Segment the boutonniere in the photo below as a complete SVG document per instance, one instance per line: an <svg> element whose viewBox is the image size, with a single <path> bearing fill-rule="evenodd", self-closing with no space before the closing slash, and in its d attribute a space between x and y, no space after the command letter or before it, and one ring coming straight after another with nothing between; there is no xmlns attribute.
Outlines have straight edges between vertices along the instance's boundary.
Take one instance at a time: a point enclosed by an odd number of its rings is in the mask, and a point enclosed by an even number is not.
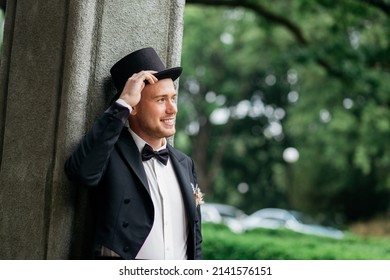
<svg viewBox="0 0 390 280"><path fill-rule="evenodd" d="M201 192L199 186L198 188L198 184L197 183L195 187L191 182L192 189L193 191L196 204L196 206L198 206L202 204L204 204L204 194Z"/></svg>

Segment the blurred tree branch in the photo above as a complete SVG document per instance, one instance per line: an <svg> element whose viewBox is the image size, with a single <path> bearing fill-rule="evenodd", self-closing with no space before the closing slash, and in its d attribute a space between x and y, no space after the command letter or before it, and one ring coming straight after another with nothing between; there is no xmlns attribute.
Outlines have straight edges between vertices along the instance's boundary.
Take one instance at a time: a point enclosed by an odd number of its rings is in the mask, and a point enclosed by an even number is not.
<svg viewBox="0 0 390 280"><path fill-rule="evenodd" d="M358 0L361 2L365 3L369 5L377 8L383 11L385 14L390 15L390 4L385 3L384 1L378 0Z"/></svg>
<svg viewBox="0 0 390 280"><path fill-rule="evenodd" d="M278 24L283 26L291 32L299 43L304 46L308 43L300 28L296 24L282 16L278 15L267 9L258 3L255 3L247 1L240 0L236 1L230 0L188 0L185 2L192 4L201 4L213 6L219 6L240 7L249 9L253 11L257 14L270 21Z"/></svg>
<svg viewBox="0 0 390 280"><path fill-rule="evenodd" d="M267 9L260 4L252 1L238 0L187 0L186 3L191 4L197 4L213 6L241 7L251 10L260 16L271 22L273 22L284 27L292 33L298 43L303 47L309 47L309 41L304 35L300 27L295 23L291 21L285 17L277 14ZM343 79L347 78L346 74L341 71L336 67L333 67L326 59L320 57L316 59L317 63L323 67L331 75L337 78ZM369 0L360 0L364 1L371 2ZM382 2L377 0L373 2Z"/></svg>
<svg viewBox="0 0 390 280"><path fill-rule="evenodd" d="M261 17L269 21L284 27L292 34L300 46L306 48L310 47L310 41L304 34L298 24L290 20L283 15L277 14L261 5L259 2L246 0L187 0L186 3L214 6L237 7L245 8L251 10ZM317 57L316 62L320 65L332 76L339 79L349 81L350 77L336 66L336 67L326 59L322 57ZM358 0L358 2L369 5L382 11L387 15L390 15L390 4L389 4L382 0ZM375 61L369 63L369 67L375 67L380 63L383 67L388 69L387 63Z"/></svg>

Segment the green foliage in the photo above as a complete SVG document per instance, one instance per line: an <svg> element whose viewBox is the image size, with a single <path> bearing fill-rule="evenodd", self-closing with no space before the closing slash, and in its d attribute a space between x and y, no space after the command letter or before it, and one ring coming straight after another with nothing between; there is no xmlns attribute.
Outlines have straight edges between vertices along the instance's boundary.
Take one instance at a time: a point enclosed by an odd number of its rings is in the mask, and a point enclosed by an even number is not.
<svg viewBox="0 0 390 280"><path fill-rule="evenodd" d="M390 198L390 121L390 63L390 15L369 1L345 1L321 0L278 1L262 6L262 1L235 1L241 8L190 5L190 0L186 4L182 63L184 71L180 81L177 145L191 154L197 164L201 188L206 192L206 200L234 204L249 213L263 207L291 208L330 217L339 223L361 218L367 218L387 211ZM295 147L299 152L299 161L287 164L282 155L287 147ZM244 183L248 186L246 193L236 188ZM224 117L223 121L215 121L215 115Z"/></svg>
<svg viewBox="0 0 390 280"><path fill-rule="evenodd" d="M203 245L204 259L215 260L390 260L390 243L388 238L384 239L374 238L365 238L349 233L341 240L337 240L329 238L312 236L291 232L287 230L273 230L259 229L241 234L235 234L231 232L223 225L207 224L203 224Z"/></svg>
<svg viewBox="0 0 390 280"><path fill-rule="evenodd" d="M181 140L177 145L190 142L192 150L187 150L195 158L202 187L205 191L208 200L221 200L236 204L249 205L247 210L254 210L260 206L283 200L282 193L272 189L269 175L272 166L266 166L270 159L278 158L282 152L282 145L273 145L274 139L264 137L263 132L270 125L270 121L266 115L273 117L277 108L285 103L285 99L276 93L288 91L286 82L270 87L264 80L268 76L273 84L273 79L282 78L285 69L271 69L267 66L280 58L262 42L268 39L268 30L259 29L257 19L252 12L241 9L225 10L221 9L188 7L185 14L185 18L182 65L185 69L180 81L178 128L187 126L187 136L191 140L185 141L184 133L179 131L178 136ZM246 195L241 195L236 188L241 183L248 183L252 191ZM227 119L219 123L213 122L213 117L218 112L222 112ZM188 133L190 125L196 123L199 131ZM259 195L266 199L259 201ZM255 155L248 158L248 154ZM247 202L254 199L252 203Z"/></svg>

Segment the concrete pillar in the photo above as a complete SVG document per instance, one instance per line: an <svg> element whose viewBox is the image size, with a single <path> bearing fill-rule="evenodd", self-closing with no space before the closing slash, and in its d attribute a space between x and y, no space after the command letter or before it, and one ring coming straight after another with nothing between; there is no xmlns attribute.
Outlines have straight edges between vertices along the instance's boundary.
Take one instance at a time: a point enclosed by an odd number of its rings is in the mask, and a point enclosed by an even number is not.
<svg viewBox="0 0 390 280"><path fill-rule="evenodd" d="M5 27L4 44L0 72L0 259L83 259L89 238L88 233L87 204L85 192L70 183L64 175L63 168L65 159L96 118L105 108L110 97L107 93L111 86L109 82L109 69L117 60L132 51L142 47L153 46L165 61L168 67L180 65L184 4L184 0L147 0L139 1L117 0L36 0L32 1L8 1Z"/></svg>

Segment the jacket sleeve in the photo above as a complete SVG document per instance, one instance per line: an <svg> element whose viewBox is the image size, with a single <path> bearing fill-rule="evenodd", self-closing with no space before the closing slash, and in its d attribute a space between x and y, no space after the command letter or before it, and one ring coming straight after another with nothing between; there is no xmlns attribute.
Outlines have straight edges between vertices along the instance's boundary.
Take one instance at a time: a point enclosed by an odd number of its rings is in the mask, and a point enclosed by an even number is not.
<svg viewBox="0 0 390 280"><path fill-rule="evenodd" d="M203 259L202 244L202 231L201 227L202 225L201 220L200 207L202 206L198 206L197 209L199 219L195 227L196 240L195 247L195 259L197 260L201 260Z"/></svg>
<svg viewBox="0 0 390 280"><path fill-rule="evenodd" d="M65 172L69 179L86 185L92 187L98 184L105 170L109 158L114 146L118 139L126 121L129 115L129 109L117 103L113 103L102 115L101 117L97 119L92 128L82 139L74 151L65 162Z"/></svg>
<svg viewBox="0 0 390 280"><path fill-rule="evenodd" d="M195 241L196 239L195 246L195 260L202 260L203 258L202 245L203 238L202 237L202 231L201 226L202 228L201 213L201 205L198 205L196 211L197 211L198 219L195 225ZM194 162L192 159L192 173L194 180L195 181L197 185L197 175Z"/></svg>

